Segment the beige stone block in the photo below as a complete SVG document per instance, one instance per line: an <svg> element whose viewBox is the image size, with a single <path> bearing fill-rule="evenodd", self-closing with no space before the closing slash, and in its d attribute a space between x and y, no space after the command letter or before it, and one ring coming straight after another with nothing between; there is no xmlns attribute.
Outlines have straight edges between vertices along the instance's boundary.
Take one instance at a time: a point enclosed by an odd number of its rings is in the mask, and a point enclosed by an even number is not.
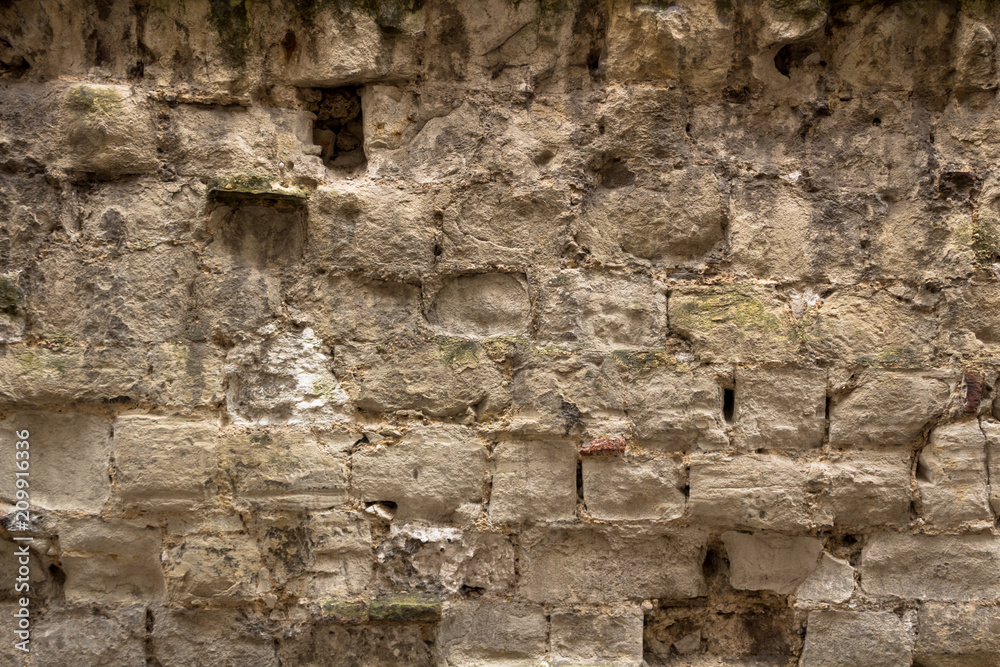
<svg viewBox="0 0 1000 667"><path fill-rule="evenodd" d="M890 452L848 452L832 453L828 463L820 464L818 470L826 488L826 496L818 502L832 514L833 522L838 525L860 527L884 524L904 525L908 523L911 499L910 481L911 471L911 460L909 451Z"/></svg>
<svg viewBox="0 0 1000 667"><path fill-rule="evenodd" d="M371 528L369 522L354 513L332 511L313 515L309 521L310 561L307 570L305 595L314 598L354 595L362 591L369 583L373 569ZM298 545L293 543L289 552L296 556Z"/></svg>
<svg viewBox="0 0 1000 667"><path fill-rule="evenodd" d="M734 442L740 449L755 450L789 449L800 450L821 447L824 438L826 423L826 373L821 370L789 368L763 369L740 369L736 371L734 398Z"/></svg>
<svg viewBox="0 0 1000 667"><path fill-rule="evenodd" d="M424 628L416 624L369 623L356 626L317 623L304 626L301 631L286 638L279 644L278 653L281 665L319 666L333 658L344 664L403 665L418 667L430 667L441 664L433 660L424 635ZM237 661L233 667L245 664ZM261 663L267 665L278 663Z"/></svg>
<svg viewBox="0 0 1000 667"><path fill-rule="evenodd" d="M417 519L463 523L471 522L479 515L487 470L486 451L471 429L458 426L421 426L413 428L398 444L359 450L352 456L351 495L365 502L392 502L397 504L399 520Z"/></svg>
<svg viewBox="0 0 1000 667"><path fill-rule="evenodd" d="M568 520L575 516L577 499L576 481L577 461L577 446L573 441L509 441L498 444L494 450L493 457L495 467L488 515L491 523L496 524Z"/></svg>
<svg viewBox="0 0 1000 667"><path fill-rule="evenodd" d="M483 600L464 600L454 603L445 611L438 631L436 643L440 648L443 664L449 667L482 666L501 664L508 665L530 665L545 659L548 624L545 609L539 605L487 601Z"/></svg>
<svg viewBox="0 0 1000 667"><path fill-rule="evenodd" d="M922 515L929 524L942 527L953 527L965 522L993 522L993 514L990 508L988 488L986 438L977 420L936 427L931 433L928 443L919 454L916 476L917 485L920 491Z"/></svg>
<svg viewBox="0 0 1000 667"><path fill-rule="evenodd" d="M154 609L151 644L155 657L165 665L201 665L217 667L242 667L250 664L261 667L278 667L273 637L266 630L266 620L253 611L178 609Z"/></svg>
<svg viewBox="0 0 1000 667"><path fill-rule="evenodd" d="M145 661L145 613L143 607L136 605L113 611L105 610L98 614L86 608L53 609L41 617L32 620L30 643L31 666L62 667L69 664L118 665L142 665Z"/></svg>
<svg viewBox="0 0 1000 667"><path fill-rule="evenodd" d="M830 445L835 446L885 447L909 445L917 438L927 423L943 414L949 402L953 381L947 374L871 370L862 374L855 388L834 402L830 410Z"/></svg>
<svg viewBox="0 0 1000 667"><path fill-rule="evenodd" d="M250 605L255 598L257 582L261 563L259 550L251 538L245 535L193 535L168 550L165 565L167 585L171 602L182 605L205 604L224 606Z"/></svg>
<svg viewBox="0 0 1000 667"><path fill-rule="evenodd" d="M361 437L357 432L335 429L317 432L260 429L227 434L223 442L220 463L224 473L233 483L233 491L237 499L259 508L292 510L329 508L343 503L348 498L347 461L349 449Z"/></svg>
<svg viewBox="0 0 1000 667"><path fill-rule="evenodd" d="M926 664L938 667L986 667L1000 663L1000 609L963 604L946 605L928 602L920 607L917 624L917 638L914 653L915 664Z"/></svg>
<svg viewBox="0 0 1000 667"><path fill-rule="evenodd" d="M800 530L813 525L829 525L829 517L822 514L814 516L808 489L809 476L807 467L787 458L773 455L745 455L733 457L700 455L692 458L689 477L690 493L688 504L688 513L692 520L700 524L786 531Z"/></svg>
<svg viewBox="0 0 1000 667"><path fill-rule="evenodd" d="M1000 423L989 421L982 421L981 426L987 439L990 488L990 502L994 513L1000 515Z"/></svg>
<svg viewBox="0 0 1000 667"><path fill-rule="evenodd" d="M586 510L594 518L604 520L670 520L678 518L683 514L686 501L684 490L686 482L686 471L682 461L648 456L627 455L623 456L599 456L585 457L582 462L583 493Z"/></svg>
<svg viewBox="0 0 1000 667"><path fill-rule="evenodd" d="M823 547L822 541L814 538L766 534L749 534L730 531L722 534L721 538L725 546L730 567L729 571L730 585L737 590L770 590L783 595L794 593L818 566Z"/></svg>
<svg viewBox="0 0 1000 667"><path fill-rule="evenodd" d="M696 597L705 593L702 565L704 560L706 533L696 529L670 529L658 528L568 526L564 527L533 527L522 532L520 538L520 569L519 594L529 600L547 603L610 603L651 598L678 599ZM657 563L655 568L648 567L651 562Z"/></svg>
<svg viewBox="0 0 1000 667"><path fill-rule="evenodd" d="M21 477L27 480L31 506L38 509L69 510L100 513L111 493L109 470L111 451L111 426L109 420L91 415L75 413L33 412L17 412L0 424L0 442L7 443L9 454L0 458L0 493L5 501L12 505L16 502L16 472L24 472L17 467L17 460L28 461L27 476ZM28 449L16 450L15 443L23 440L15 435L28 430ZM27 458L17 458L14 451L28 451Z"/></svg>
<svg viewBox="0 0 1000 667"><path fill-rule="evenodd" d="M217 425L214 421L134 415L120 416L114 424L115 463L120 494L126 503L140 509L163 511L197 509L214 501L217 494L214 478L217 466L216 461Z"/></svg>
<svg viewBox="0 0 1000 667"><path fill-rule="evenodd" d="M861 557L861 582L863 590L871 596L937 601L993 601L1000 597L1000 537L987 534L959 535L918 535L902 533L878 533L869 537Z"/></svg>
<svg viewBox="0 0 1000 667"><path fill-rule="evenodd" d="M913 637L899 617L891 612L864 612L814 611L809 614L805 641L800 663L801 667L910 667Z"/></svg>
<svg viewBox="0 0 1000 667"><path fill-rule="evenodd" d="M795 592L798 601L806 603L843 603L850 599L854 591L855 579L855 570L847 561L833 556L825 551L820 558L819 564L799 586Z"/></svg>
<svg viewBox="0 0 1000 667"><path fill-rule="evenodd" d="M65 594L68 602L76 604L100 603L105 604L158 601L165 596L164 576L161 567L162 540L159 526L153 523L139 520L103 520L95 518L67 519L58 526L61 566L66 575Z"/></svg>
<svg viewBox="0 0 1000 667"><path fill-rule="evenodd" d="M156 129L151 108L145 100L126 86L93 85L88 83L71 85L66 90L56 116L59 127L59 143L62 148L61 162L68 170L94 172L106 177L155 172L159 164L156 152Z"/></svg>
<svg viewBox="0 0 1000 667"><path fill-rule="evenodd" d="M433 330L444 335L467 337L485 337L505 335L527 335L531 322L531 304L525 277L521 274L485 273L457 277L446 280L443 286L434 296L426 317Z"/></svg>
<svg viewBox="0 0 1000 667"><path fill-rule="evenodd" d="M643 612L637 605L606 610L554 610L551 614L551 650L554 665L605 665L612 664L624 667L637 667L643 663Z"/></svg>
<svg viewBox="0 0 1000 667"><path fill-rule="evenodd" d="M727 447L729 443L723 417L723 389L711 375L695 372L682 372L669 367L654 366L633 373L627 387L628 416L635 436L649 446L670 451L693 450L715 450Z"/></svg>

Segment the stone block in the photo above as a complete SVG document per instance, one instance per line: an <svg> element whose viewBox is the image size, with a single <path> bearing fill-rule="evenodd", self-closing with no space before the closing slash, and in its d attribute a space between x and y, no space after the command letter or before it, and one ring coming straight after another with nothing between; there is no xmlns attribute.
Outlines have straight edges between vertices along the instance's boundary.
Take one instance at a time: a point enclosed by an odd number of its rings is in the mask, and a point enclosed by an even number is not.
<svg viewBox="0 0 1000 667"><path fill-rule="evenodd" d="M929 524L941 527L954 527L965 522L994 522L989 501L986 438L977 420L937 426L931 433L928 444L921 450L918 460L916 479L921 499L921 514Z"/></svg>
<svg viewBox="0 0 1000 667"><path fill-rule="evenodd" d="M307 328L300 333L284 333L256 342L248 342L237 345L228 352L225 367L228 412L235 423L280 424L327 424L346 420L351 412L348 397L332 372L332 360L325 347L312 330Z"/></svg>
<svg viewBox="0 0 1000 667"><path fill-rule="evenodd" d="M668 302L669 319L671 331L689 340L696 355L706 362L735 363L787 362L797 359L800 343L794 322L787 308L774 290L754 285L735 285L731 286L691 286L671 290Z"/></svg>
<svg viewBox="0 0 1000 667"><path fill-rule="evenodd" d="M685 465L678 459L670 459L648 456L627 455L623 457L615 456L585 457L582 462L583 496L586 510L594 519L615 521L668 520L676 519L683 515L686 500L684 489L687 479Z"/></svg>
<svg viewBox="0 0 1000 667"><path fill-rule="evenodd" d="M58 526L61 566L66 575L65 586L66 601L76 604L102 603L107 604L160 601L165 595L164 575L160 565L162 546L160 527L154 523L138 520L103 520L95 518L67 519Z"/></svg>
<svg viewBox="0 0 1000 667"><path fill-rule="evenodd" d="M494 415L506 407L510 401L509 391L500 373L479 344L472 341L441 337L432 342L406 347L373 357L363 375L355 380L359 385L356 403L360 409L371 412L418 411L433 417L452 417L470 414L482 418Z"/></svg>
<svg viewBox="0 0 1000 667"><path fill-rule="evenodd" d="M147 374L148 363L146 351L142 348L125 346L105 347L89 347L71 345L55 349L17 346L5 349L4 354L0 355L0 400L24 406L43 406L71 401L96 402L121 398L140 399L146 396L149 390Z"/></svg>
<svg viewBox="0 0 1000 667"><path fill-rule="evenodd" d="M224 353L208 343L190 343L167 342L159 344L151 355L151 375L159 381L151 381L149 391L152 402L164 406L189 408L214 407L221 403L224 395L223 376Z"/></svg>
<svg viewBox="0 0 1000 667"><path fill-rule="evenodd" d="M665 345L667 328L665 288L661 283L631 275L626 276L598 273L577 269L565 269L542 278L538 300L538 337L540 341L555 343L573 343L601 349L659 349Z"/></svg>
<svg viewBox="0 0 1000 667"><path fill-rule="evenodd" d="M193 288L194 301L197 305L197 320L189 325L190 336L204 340L243 341L252 333L281 317L283 308L280 280L263 266L245 266L243 262L226 257L216 261L224 267L195 277ZM274 243L253 243L254 250L266 247L273 251Z"/></svg>
<svg viewBox="0 0 1000 667"><path fill-rule="evenodd" d="M823 515L814 516L810 501L808 469L790 459L772 455L746 455L735 457L700 455L692 458L690 466L688 512L691 520L700 524L741 527L756 529L790 531L799 530L814 525L829 525L829 518Z"/></svg>
<svg viewBox="0 0 1000 667"><path fill-rule="evenodd" d="M310 548L307 552L310 558L306 567L305 585L305 595L312 598L358 594L368 585L372 574L372 538L370 524L355 513L333 511L315 514L311 517L308 528ZM293 531L285 549L287 556L285 560L298 560L302 558L297 531ZM293 526L297 527L298 523L293 521Z"/></svg>
<svg viewBox="0 0 1000 667"><path fill-rule="evenodd" d="M155 172L159 164L156 151L156 129L151 108L138 94L134 94L129 87L87 84L74 84L66 89L61 105L56 114L62 151L60 162L69 170L96 173L104 177Z"/></svg>
<svg viewBox="0 0 1000 667"><path fill-rule="evenodd" d="M273 639L266 629L265 619L253 611L181 609L163 609L154 610L152 621L151 646L156 659L165 665L201 665L217 667L240 667L250 664L261 667L279 667Z"/></svg>
<svg viewBox="0 0 1000 667"><path fill-rule="evenodd" d="M871 596L937 601L968 602L985 600L992 601L1000 597L1000 537L987 534L959 535L919 535L900 533L878 533L870 536L862 552L861 567L861 581L863 590Z"/></svg>
<svg viewBox="0 0 1000 667"><path fill-rule="evenodd" d="M808 617L805 642L800 663L801 667L910 667L913 637L901 619L893 612L866 612L812 611Z"/></svg>
<svg viewBox="0 0 1000 667"><path fill-rule="evenodd" d="M488 515L491 523L498 524L568 520L575 516L577 497L576 482L577 460L577 446L571 441L503 441L494 448L493 458L495 466Z"/></svg>
<svg viewBox="0 0 1000 667"><path fill-rule="evenodd" d="M548 624L545 609L539 605L488 601L484 600L462 600L454 603L446 610L437 634L436 644L439 648L443 664L449 667L482 666L501 664L534 664L545 659Z"/></svg>
<svg viewBox="0 0 1000 667"><path fill-rule="evenodd" d="M433 661L421 626L416 624L364 624L356 626L347 626L334 623L317 623L304 626L299 632L283 638L279 643L277 652L281 665L298 665L318 667L333 656L342 664L375 665L404 665L416 667L430 667L439 663Z"/></svg>
<svg viewBox="0 0 1000 667"><path fill-rule="evenodd" d="M627 389L628 414L635 437L649 446L670 451L693 450L714 450L727 447L729 443L723 417L723 389L709 374L679 371L667 366L654 366L650 368L640 368L631 373Z"/></svg>
<svg viewBox="0 0 1000 667"><path fill-rule="evenodd" d="M819 504L830 512L835 525L863 527L885 524L906 525L910 519L909 515L911 498L910 480L911 472L911 459L908 451L890 452L850 452L832 453L828 463L821 466L819 473L825 487L825 495Z"/></svg>
<svg viewBox="0 0 1000 667"><path fill-rule="evenodd" d="M415 334L421 323L420 288L409 284L350 276L323 275L304 278L295 284L290 291L289 299L312 326L318 337L329 343L348 341L375 342L397 336Z"/></svg>
<svg viewBox="0 0 1000 667"><path fill-rule="evenodd" d="M755 450L770 450L781 449L802 450L821 447L826 427L826 373L821 370L789 368L765 369L740 369L736 371L734 398L734 442L740 449Z"/></svg>
<svg viewBox="0 0 1000 667"><path fill-rule="evenodd" d="M16 433L27 430L29 434L27 451L28 471L30 502L34 508L100 513L111 494L109 471L111 452L111 425L109 420L92 415L73 413L30 412L16 412L9 418L0 423L0 441L8 444L10 454L0 458L0 495L12 506L16 500L15 473L19 471L15 454Z"/></svg>
<svg viewBox="0 0 1000 667"><path fill-rule="evenodd" d="M927 423L943 414L948 404L953 382L948 375L926 373L870 370L862 374L854 388L844 396L834 400L830 410L830 444L835 447L853 446L870 447L902 446L912 444Z"/></svg>
<svg viewBox="0 0 1000 667"><path fill-rule="evenodd" d="M588 353L579 354L558 348L544 349L517 355L517 363L511 389L513 400L513 415L511 430L518 434L563 436L580 434L586 431L607 431L610 422L624 423L626 391L621 367L613 357Z"/></svg>
<svg viewBox="0 0 1000 667"><path fill-rule="evenodd" d="M847 561L833 556L827 552L823 552L818 565L799 586L795 593L797 600L806 604L815 603L842 603L848 601L853 594L855 583L855 570Z"/></svg>
<svg viewBox="0 0 1000 667"><path fill-rule="evenodd" d="M165 565L167 587L171 602L182 605L204 604L219 606L231 606L250 605L255 598L261 559L257 546L250 537L243 535L192 535L167 551Z"/></svg>
<svg viewBox="0 0 1000 667"><path fill-rule="evenodd" d="M528 600L546 603L611 603L654 598L669 600L697 597L706 593L702 572L707 534L697 529L678 529L619 527L568 526L564 527L533 527L522 532L520 539L520 579L517 592ZM649 562L657 562L656 568L649 568Z"/></svg>
<svg viewBox="0 0 1000 667"><path fill-rule="evenodd" d="M487 470L486 449L479 443L471 429L458 426L420 426L413 429L397 444L360 450L353 454L351 477L352 496L367 502L392 502L398 505L398 518L402 520L414 519L467 523L479 516Z"/></svg>
<svg viewBox="0 0 1000 667"><path fill-rule="evenodd" d="M288 510L329 508L341 504L348 496L347 466L349 450L360 437L357 432L335 429L321 431L257 430L228 433L223 442L220 463L224 473L232 480L234 493L237 499L259 508Z"/></svg>
<svg viewBox="0 0 1000 667"><path fill-rule="evenodd" d="M126 415L118 418L114 424L115 463L120 494L127 504L140 509L161 511L197 509L213 501L218 493L215 486L217 425L210 421L196 421L178 418Z"/></svg>
<svg viewBox="0 0 1000 667"><path fill-rule="evenodd" d="M949 605L933 603L922 604L918 613L916 646L914 652L914 664L925 664L937 667L987 667L1000 663L1000 609L962 604Z"/></svg>
<svg viewBox="0 0 1000 667"><path fill-rule="evenodd" d="M989 421L981 421L981 427L987 439L990 487L990 502L994 513L1000 515L1000 423Z"/></svg>
<svg viewBox="0 0 1000 667"><path fill-rule="evenodd" d="M456 593L463 589L479 589L491 593L504 593L514 584L516 553L511 539L503 534L466 531L448 527L427 527L416 524L393 524L388 537L380 543L377 554L379 583L392 590L416 589L447 593Z"/></svg>
<svg viewBox="0 0 1000 667"><path fill-rule="evenodd" d="M624 667L637 667L643 663L643 612L637 605L607 610L554 610L551 614L551 651L554 665L605 665L612 664Z"/></svg>
<svg viewBox="0 0 1000 667"><path fill-rule="evenodd" d="M725 546L728 560L730 585L737 590L770 590L782 595L792 594L817 568L823 548L822 542L815 538L765 534L750 534L730 531L722 534L721 538Z"/></svg>
<svg viewBox="0 0 1000 667"><path fill-rule="evenodd" d="M31 660L30 664L45 667L61 667L69 664L118 665L142 665L145 661L145 614L142 606L129 606L116 611L108 611L98 614L87 608L70 608L50 611L32 622L30 642Z"/></svg>
<svg viewBox="0 0 1000 667"><path fill-rule="evenodd" d="M433 330L442 335L465 337L485 337L505 335L519 336L527 334L531 323L531 304L524 274L487 273L460 276L446 280L442 288L434 295L426 317Z"/></svg>

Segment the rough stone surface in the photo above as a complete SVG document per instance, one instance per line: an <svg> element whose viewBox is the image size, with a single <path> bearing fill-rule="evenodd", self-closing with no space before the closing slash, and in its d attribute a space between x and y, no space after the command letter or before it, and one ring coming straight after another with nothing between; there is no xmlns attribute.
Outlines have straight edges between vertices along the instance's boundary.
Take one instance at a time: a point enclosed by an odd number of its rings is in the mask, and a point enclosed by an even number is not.
<svg viewBox="0 0 1000 667"><path fill-rule="evenodd" d="M608 663L625 666L642 665L642 638L643 616L640 607L631 606L607 611L584 611L560 610L551 614L551 639L554 665L599 665Z"/></svg>
<svg viewBox="0 0 1000 667"><path fill-rule="evenodd" d="M554 521L571 519L576 512L577 492L576 486L577 448L571 441L514 441L497 444L493 454L494 468L488 516L491 523L499 524L532 521Z"/></svg>
<svg viewBox="0 0 1000 667"><path fill-rule="evenodd" d="M769 590L782 594L792 594L817 567L823 543L813 538L760 534L749 534L731 531L722 534L721 538L725 546L730 566L730 583L734 588L742 590Z"/></svg>
<svg viewBox="0 0 1000 667"><path fill-rule="evenodd" d="M988 475L986 460L986 439L977 421L968 421L935 428L931 433L928 444L919 454L916 477L921 496L922 514L929 524L951 526L965 522L992 521L993 517L989 504L987 481Z"/></svg>
<svg viewBox="0 0 1000 667"><path fill-rule="evenodd" d="M437 641L443 664L450 666L508 664L529 664L538 660L545 655L548 626L545 610L541 605L478 601L463 601L452 606L445 614L438 632Z"/></svg>
<svg viewBox="0 0 1000 667"><path fill-rule="evenodd" d="M913 659L920 664L931 664L949 667L990 665L1000 661L1000 610L995 607L981 607L965 604L950 605L934 603L928 603L921 606L918 616L917 629L917 639Z"/></svg>
<svg viewBox="0 0 1000 667"><path fill-rule="evenodd" d="M749 450L796 449L818 448L822 445L826 426L825 420L826 376L822 371L793 369L737 370L734 403L734 442L738 447Z"/></svg>
<svg viewBox="0 0 1000 667"><path fill-rule="evenodd" d="M684 467L680 461L642 456L598 456L584 458L582 462L583 498L588 513L597 520L669 520L678 518L683 514L686 501L684 490L686 479Z"/></svg>
<svg viewBox="0 0 1000 667"><path fill-rule="evenodd" d="M882 667L904 667L910 664L913 639L903 622L896 614L889 612L836 612L814 611L809 614L806 639L800 664L804 667L847 667L851 666Z"/></svg>

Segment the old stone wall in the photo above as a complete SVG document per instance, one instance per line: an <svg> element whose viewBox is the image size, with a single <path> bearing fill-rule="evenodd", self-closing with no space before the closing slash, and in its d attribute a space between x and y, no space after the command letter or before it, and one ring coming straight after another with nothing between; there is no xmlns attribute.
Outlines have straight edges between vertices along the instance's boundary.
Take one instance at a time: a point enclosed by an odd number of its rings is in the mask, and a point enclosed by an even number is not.
<svg viewBox="0 0 1000 667"><path fill-rule="evenodd" d="M0 500L0 664L21 666L626 665L861 667L994 667L1000 664L1000 401L1000 113L996 46L1000 4L984 1L652 0L0 0ZM15 442L30 430L30 527L16 521ZM16 593L18 537L30 537L29 593ZM30 654L15 648L15 612L30 599Z"/></svg>

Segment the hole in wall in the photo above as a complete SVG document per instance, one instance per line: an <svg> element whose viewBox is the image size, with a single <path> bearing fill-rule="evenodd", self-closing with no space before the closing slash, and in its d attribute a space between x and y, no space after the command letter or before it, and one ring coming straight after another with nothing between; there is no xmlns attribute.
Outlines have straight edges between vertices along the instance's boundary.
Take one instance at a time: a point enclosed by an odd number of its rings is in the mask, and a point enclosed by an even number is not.
<svg viewBox="0 0 1000 667"><path fill-rule="evenodd" d="M734 419L735 401L735 389L729 388L725 388L723 391L723 415L726 422L732 424Z"/></svg>
<svg viewBox="0 0 1000 667"><path fill-rule="evenodd" d="M875 117L872 121L872 125L876 127L881 127L882 123L882 122L881 118L877 117Z"/></svg>
<svg viewBox="0 0 1000 667"><path fill-rule="evenodd" d="M321 159L328 168L340 172L353 173L363 170L368 161L364 152L363 113L359 86L326 89L314 89L310 97L315 101L313 110L316 115L313 131L313 141L321 150Z"/></svg>

